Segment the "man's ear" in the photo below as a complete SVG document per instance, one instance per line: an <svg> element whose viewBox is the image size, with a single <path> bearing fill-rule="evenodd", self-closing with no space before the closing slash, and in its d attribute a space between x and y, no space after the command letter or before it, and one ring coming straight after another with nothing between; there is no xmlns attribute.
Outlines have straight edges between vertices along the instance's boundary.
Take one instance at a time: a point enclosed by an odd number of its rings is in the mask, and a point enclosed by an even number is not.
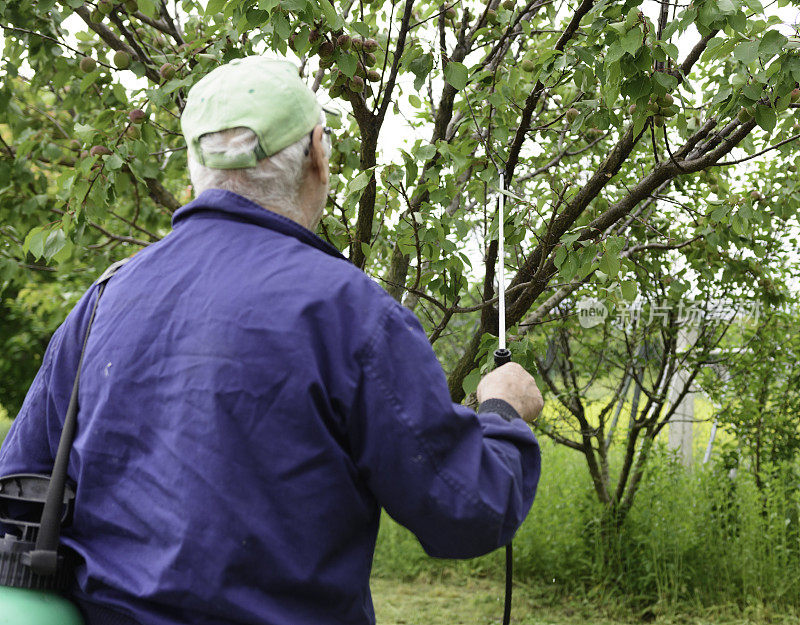
<svg viewBox="0 0 800 625"><path fill-rule="evenodd" d="M329 164L322 141L322 137L324 130L323 125L318 125L312 130L310 151L309 155L311 162L311 169L313 174L319 177L322 183L327 184L329 179Z"/></svg>

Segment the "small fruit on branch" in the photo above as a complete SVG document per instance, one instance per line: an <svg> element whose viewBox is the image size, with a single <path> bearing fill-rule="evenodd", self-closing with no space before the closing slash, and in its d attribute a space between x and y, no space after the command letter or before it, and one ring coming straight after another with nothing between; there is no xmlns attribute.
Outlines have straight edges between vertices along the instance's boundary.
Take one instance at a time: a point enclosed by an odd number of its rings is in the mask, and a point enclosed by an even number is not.
<svg viewBox="0 0 800 625"><path fill-rule="evenodd" d="M142 124L146 118L146 113L142 109L139 108L131 110L128 114L128 117L133 124Z"/></svg>
<svg viewBox="0 0 800 625"><path fill-rule="evenodd" d="M350 90L356 93L360 93L364 91L364 86L365 84L363 79L359 76L355 76L349 80L348 86Z"/></svg>
<svg viewBox="0 0 800 625"><path fill-rule="evenodd" d="M162 79L169 80L174 76L176 72L176 68L173 64L169 63L164 63L159 69L159 74Z"/></svg>
<svg viewBox="0 0 800 625"><path fill-rule="evenodd" d="M113 11L114 7L114 2L111 0L100 0L97 4L97 10L101 13L105 15L109 15Z"/></svg>
<svg viewBox="0 0 800 625"><path fill-rule="evenodd" d="M129 68L131 64L131 57L126 51L122 50L117 50L114 54L113 58L114 64L118 69L124 70Z"/></svg>
<svg viewBox="0 0 800 625"><path fill-rule="evenodd" d="M97 67L97 63L92 57L86 56L81 59L79 65L80 69L85 73L89 73L93 72Z"/></svg>

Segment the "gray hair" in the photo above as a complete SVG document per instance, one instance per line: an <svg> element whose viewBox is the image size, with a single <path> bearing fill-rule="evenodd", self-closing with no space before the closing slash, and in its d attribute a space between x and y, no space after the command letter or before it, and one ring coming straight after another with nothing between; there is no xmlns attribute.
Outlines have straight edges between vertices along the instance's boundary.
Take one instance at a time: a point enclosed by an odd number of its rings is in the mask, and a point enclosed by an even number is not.
<svg viewBox="0 0 800 625"><path fill-rule="evenodd" d="M213 169L200 164L189 153L188 158L189 175L196 195L207 189L215 188L231 191L243 196L260 205L301 223L304 217L298 204L300 186L308 160L308 148L310 144L310 136L306 136L271 156L258 161L255 167L239 169ZM259 142L256 134L247 127L238 127L204 135L200 139L200 146L204 152L235 155L253 151ZM323 132L323 148L329 157L331 152L331 143L327 134ZM324 115L320 123L324 124Z"/></svg>

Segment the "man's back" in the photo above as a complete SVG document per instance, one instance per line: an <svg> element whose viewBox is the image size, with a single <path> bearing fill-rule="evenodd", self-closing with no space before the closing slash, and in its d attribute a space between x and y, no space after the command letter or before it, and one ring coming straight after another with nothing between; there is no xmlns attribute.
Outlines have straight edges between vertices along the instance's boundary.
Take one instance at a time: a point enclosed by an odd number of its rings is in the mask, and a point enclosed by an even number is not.
<svg viewBox="0 0 800 625"><path fill-rule="evenodd" d="M459 558L484 552L506 542L530 507L538 475L538 448L526 424L451 405L441 372L415 319L362 274L305 229L236 195L212 190L176 214L174 233L138 254L112 279L100 303L87 348L81 382L79 423L69 471L78 486L74 518L63 539L86 561L78 570L77 599L115 607L146 624L208 623L371 623L374 619L367 583L381 505L414 531L431 553ZM0 457L0 473L44 469L55 448L91 296L87 296L54 338L41 371Z"/></svg>

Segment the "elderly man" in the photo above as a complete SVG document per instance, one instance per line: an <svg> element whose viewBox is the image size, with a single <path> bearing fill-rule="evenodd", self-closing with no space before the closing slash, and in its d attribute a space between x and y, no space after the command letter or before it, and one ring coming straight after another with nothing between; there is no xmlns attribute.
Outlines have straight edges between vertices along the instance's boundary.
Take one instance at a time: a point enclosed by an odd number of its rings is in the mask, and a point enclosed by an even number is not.
<svg viewBox="0 0 800 625"><path fill-rule="evenodd" d="M80 556L73 595L90 625L373 624L369 577L381 507L415 534L429 555L454 558L478 556L506 544L529 512L541 469L538 445L526 422L537 417L543 403L532 377L512 362L495 370L480 382L478 412L451 402L442 370L417 319L314 233L327 196L329 140L320 121L320 107L291 64L251 56L215 69L192 88L182 118L196 200L174 213L172 234L135 255L110 281L99 303L86 349L80 383L78 426L68 473L78 486L73 519L62 540ZM50 471L96 289L89 290L54 335L22 410L0 452L0 474Z"/></svg>

